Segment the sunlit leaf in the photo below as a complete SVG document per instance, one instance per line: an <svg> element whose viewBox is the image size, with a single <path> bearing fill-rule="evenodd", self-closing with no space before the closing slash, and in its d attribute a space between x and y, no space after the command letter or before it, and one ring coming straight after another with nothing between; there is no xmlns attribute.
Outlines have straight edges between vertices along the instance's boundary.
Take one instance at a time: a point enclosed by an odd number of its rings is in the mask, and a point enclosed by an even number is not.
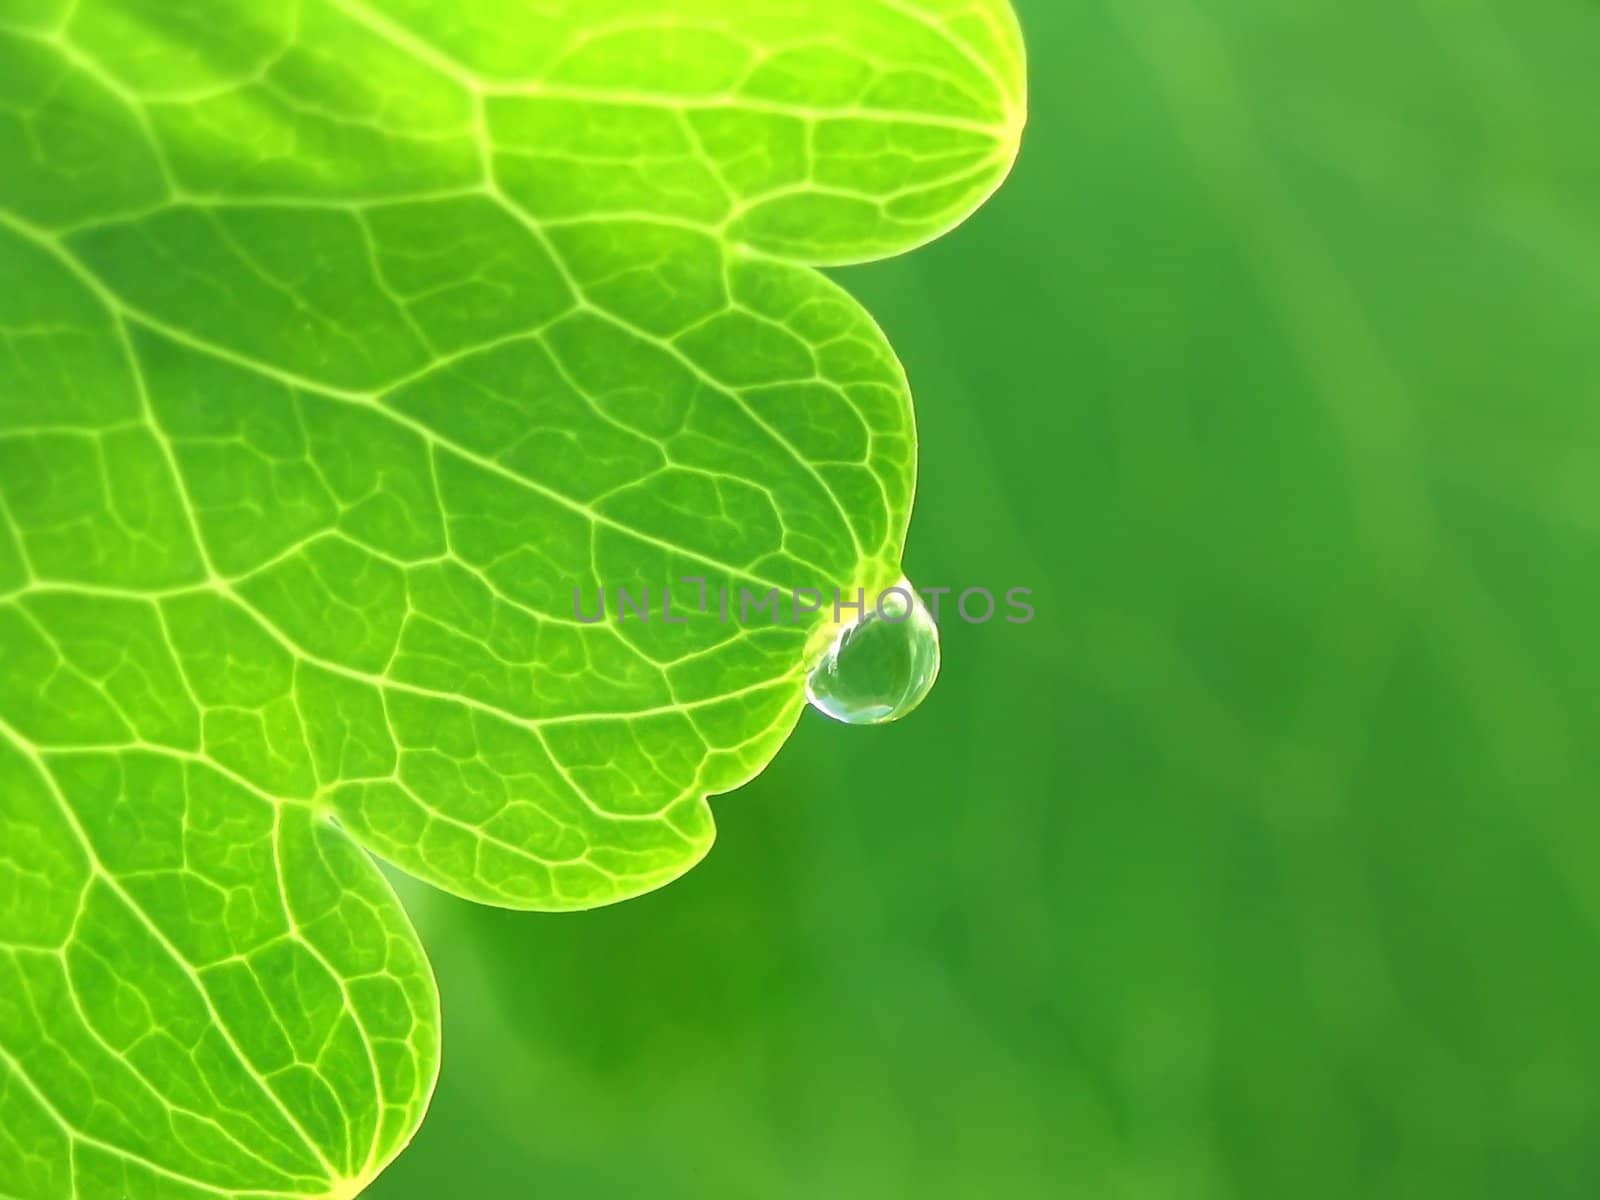
<svg viewBox="0 0 1600 1200"><path fill-rule="evenodd" d="M937 236L978 206L1010 168L1022 125L1021 46L1005 0L589 0L568 4L422 0L25 0L0 14L0 973L0 1194L32 1198L355 1194L400 1150L419 1123L437 1067L437 996L415 935L366 851L467 898L526 909L589 908L661 885L699 860L714 836L707 797L746 782L776 754L803 705L806 660L828 609L783 626L723 619L719 597L883 587L896 580L915 479L915 432L902 369L867 314L812 267L886 256ZM588 623L574 601L619 593L652 596L653 619Z"/></svg>

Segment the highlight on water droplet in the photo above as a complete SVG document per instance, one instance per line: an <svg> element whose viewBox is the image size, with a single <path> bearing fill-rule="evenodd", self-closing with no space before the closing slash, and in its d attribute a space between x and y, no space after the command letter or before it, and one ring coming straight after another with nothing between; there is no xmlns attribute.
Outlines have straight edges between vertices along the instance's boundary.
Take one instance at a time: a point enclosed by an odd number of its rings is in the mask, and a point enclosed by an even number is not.
<svg viewBox="0 0 1600 1200"><path fill-rule="evenodd" d="M812 670L807 683L807 698L813 707L830 718L852 725L876 725L898 720L918 707L932 688L941 664L938 627L913 587L903 580L882 593L875 608L869 596L867 614L853 623L840 628Z"/></svg>

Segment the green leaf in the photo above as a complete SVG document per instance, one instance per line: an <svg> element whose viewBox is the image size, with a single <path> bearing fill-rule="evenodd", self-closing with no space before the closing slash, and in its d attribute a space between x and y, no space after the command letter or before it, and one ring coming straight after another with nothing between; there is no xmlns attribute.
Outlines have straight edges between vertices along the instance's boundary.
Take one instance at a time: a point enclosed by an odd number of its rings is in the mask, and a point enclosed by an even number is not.
<svg viewBox="0 0 1600 1200"><path fill-rule="evenodd" d="M915 472L915 432L902 370L868 315L811 267L883 256L937 236L978 206L1010 168L1022 122L1020 41L1005 0L600 0L528 7L506 1L23 0L0 17L0 886L0 1195L45 1198L354 1195L405 1145L421 1119L438 1065L437 994L407 917L362 847L420 878L477 901L536 910L593 907L661 885L699 860L714 836L707 798L752 778L775 754L800 713L807 653L831 612L786 627L723 622L715 599L677 624L578 620L572 592L661 589L691 575L718 591L885 586L897 579Z"/></svg>

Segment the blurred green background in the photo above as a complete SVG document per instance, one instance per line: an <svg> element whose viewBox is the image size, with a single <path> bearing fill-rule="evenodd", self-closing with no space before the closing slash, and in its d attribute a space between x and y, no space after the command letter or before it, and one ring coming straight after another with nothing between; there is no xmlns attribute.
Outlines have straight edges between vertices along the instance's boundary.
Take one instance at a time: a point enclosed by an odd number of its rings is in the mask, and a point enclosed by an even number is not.
<svg viewBox="0 0 1600 1200"><path fill-rule="evenodd" d="M687 879L639 902L579 916L517 915L408 892L439 974L447 1013L445 1073L429 1123L370 1196L727 1200L812 1198L1593 1197L1600 1193L1600 693L1594 624L1600 608L1600 4L1571 0L1023 0L1034 75L1031 136L1009 187L960 232L908 258L841 274L881 319L909 368L920 406L923 476L907 567L919 584L1036 589L1034 625L945 626L945 675L922 711L891 729L845 729L810 713L772 769L717 804L719 846Z"/></svg>

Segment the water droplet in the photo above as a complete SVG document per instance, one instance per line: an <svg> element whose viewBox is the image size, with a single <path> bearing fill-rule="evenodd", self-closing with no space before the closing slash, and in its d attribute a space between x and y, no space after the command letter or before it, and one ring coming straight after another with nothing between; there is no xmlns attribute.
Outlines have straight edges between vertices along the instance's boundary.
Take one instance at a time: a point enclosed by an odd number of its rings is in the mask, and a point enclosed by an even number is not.
<svg viewBox="0 0 1600 1200"><path fill-rule="evenodd" d="M919 706L934 684L941 663L938 628L914 589L905 581L884 592L876 609L870 596L865 617L839 629L808 678L807 696L812 706L830 718L852 725L882 724L902 718Z"/></svg>

